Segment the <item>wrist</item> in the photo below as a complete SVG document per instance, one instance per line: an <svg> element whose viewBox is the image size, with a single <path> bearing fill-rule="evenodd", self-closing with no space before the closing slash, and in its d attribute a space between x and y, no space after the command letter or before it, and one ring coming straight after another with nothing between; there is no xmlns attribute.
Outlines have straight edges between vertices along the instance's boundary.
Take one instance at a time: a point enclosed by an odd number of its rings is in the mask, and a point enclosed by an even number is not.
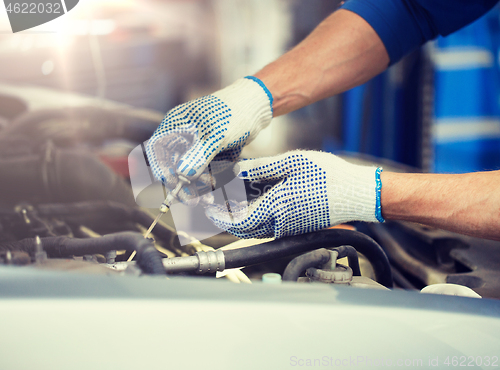
<svg viewBox="0 0 500 370"><path fill-rule="evenodd" d="M387 219L396 220L420 222L425 223L434 218L446 208L441 205L435 200L431 203L427 203L427 197L430 189L428 175L424 177L424 174L384 172L381 177L383 185L381 193L381 204L383 217Z"/></svg>
<svg viewBox="0 0 500 370"><path fill-rule="evenodd" d="M380 194L380 201L382 216L386 219L401 219L407 205L405 205L405 197L402 192L397 191L402 189L402 184L397 184L401 175L401 174L390 172L383 172L380 177L383 186L382 186Z"/></svg>
<svg viewBox="0 0 500 370"><path fill-rule="evenodd" d="M290 63L286 63L287 67L285 72L280 65L284 62L280 60L280 63L274 62L255 74L254 76L262 81L266 85L273 96L273 117L281 116L306 106L313 102L309 95L300 87L311 85L311 75L301 76L296 76L292 71L300 70L300 66L294 64L293 59Z"/></svg>

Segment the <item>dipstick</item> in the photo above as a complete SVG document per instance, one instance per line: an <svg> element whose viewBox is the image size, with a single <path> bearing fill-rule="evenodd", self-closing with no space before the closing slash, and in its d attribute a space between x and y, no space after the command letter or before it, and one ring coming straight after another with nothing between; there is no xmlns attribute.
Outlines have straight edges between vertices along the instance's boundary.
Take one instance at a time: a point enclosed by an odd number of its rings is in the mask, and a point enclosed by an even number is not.
<svg viewBox="0 0 500 370"><path fill-rule="evenodd" d="M160 212L156 217L144 235L144 238L148 238L148 237L156 225L157 224L164 213Z"/></svg>
<svg viewBox="0 0 500 370"><path fill-rule="evenodd" d="M154 228L159 221L162 216L168 212L171 206L184 184L190 184L189 180L179 176L179 182L172 192L169 193L159 208L159 213L154 220L144 235L144 238L148 238Z"/></svg>

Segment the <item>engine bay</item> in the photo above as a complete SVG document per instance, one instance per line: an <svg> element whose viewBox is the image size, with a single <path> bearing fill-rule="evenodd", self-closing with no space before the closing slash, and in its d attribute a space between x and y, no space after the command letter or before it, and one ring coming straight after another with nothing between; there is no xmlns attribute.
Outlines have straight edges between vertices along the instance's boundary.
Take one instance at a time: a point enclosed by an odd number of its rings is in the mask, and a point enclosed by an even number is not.
<svg viewBox="0 0 500 370"><path fill-rule="evenodd" d="M483 298L500 298L500 242L478 239L406 222L389 222L382 224L353 223L313 233L273 240L240 240L224 232L202 240L176 229L170 220L158 223L149 239L142 236L155 217L158 210L138 206L130 184L127 157L131 149L146 140L155 128L161 114L102 101L76 98L73 106L38 107L37 102L45 93L44 89L17 89L17 94L0 96L2 123L0 138L0 264L26 268L95 274L140 276L145 275L196 276L229 280L235 283L276 283L285 282L333 284L355 287L419 291L427 286L438 284L454 284L469 288Z"/></svg>

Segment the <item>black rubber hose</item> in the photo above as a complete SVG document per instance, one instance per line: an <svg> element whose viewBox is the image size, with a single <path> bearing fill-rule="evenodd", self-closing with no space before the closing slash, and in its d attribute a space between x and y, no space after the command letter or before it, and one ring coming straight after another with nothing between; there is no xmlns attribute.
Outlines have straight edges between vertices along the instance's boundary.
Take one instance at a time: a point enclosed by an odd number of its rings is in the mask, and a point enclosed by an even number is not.
<svg viewBox="0 0 500 370"><path fill-rule="evenodd" d="M323 265L329 261L331 257L330 252L326 249L322 248L306 253L295 258L288 264L284 272L283 277L283 281L297 281L301 273L311 267L319 267Z"/></svg>
<svg viewBox="0 0 500 370"><path fill-rule="evenodd" d="M286 237L262 244L254 246L231 250L224 251L226 269L252 265L304 252L321 248L326 248L330 249L345 245L349 245L355 248L359 252L366 256L373 266L377 282L389 288L393 286L392 274L389 262L385 253L379 245L372 239L366 235L355 231L339 229L331 229L295 236Z"/></svg>
<svg viewBox="0 0 500 370"><path fill-rule="evenodd" d="M39 216L49 218L60 218L67 222L79 224L83 224L87 226L94 225L98 226L112 222L115 224L126 224L132 221L148 228L154 220L154 217L137 206L131 207L118 202L106 201L84 201L86 202L66 203L42 204L35 206ZM187 249L181 246L176 231L172 228L160 221L153 230L153 234L166 244L173 252L180 251L185 252L192 255L196 250ZM19 214L10 210L2 210L0 207L0 218L4 214L10 217L19 217Z"/></svg>
<svg viewBox="0 0 500 370"><path fill-rule="evenodd" d="M154 246L152 241L143 237L140 233L128 232L119 232L121 233L110 234L97 238L92 238L78 239L66 237L50 237L41 239L43 248L47 253L49 257L56 258L61 258L75 256L81 256L89 254L103 254L112 250L126 250L130 252L137 251L137 263L143 272L149 274L167 274L163 265L161 256ZM25 251L31 254L35 252L36 239L25 239L20 241L0 244L0 250L18 250Z"/></svg>
<svg viewBox="0 0 500 370"><path fill-rule="evenodd" d="M283 279L285 281L297 281L297 280L301 273L311 267L320 267L329 261L331 254L327 249L319 249L314 251L304 254L293 259L287 266L284 272ZM340 247L332 249L338 253L337 259L348 257L349 266L352 270L354 276L361 276L360 272L359 263L357 252L352 246L341 246Z"/></svg>
<svg viewBox="0 0 500 370"><path fill-rule="evenodd" d="M353 272L353 276L361 276L361 274L359 264L359 260L358 255L356 249L351 246L344 245L334 249L338 252L338 259L346 257L348 258L348 263Z"/></svg>
<svg viewBox="0 0 500 370"><path fill-rule="evenodd" d="M94 223L105 222L111 220L115 222L128 222L133 221L147 228L151 225L155 218L137 206L128 206L117 202L107 201L88 201L86 202L81 202L65 204L44 204L37 206L38 211L41 216L48 217L58 217L67 220L79 220L84 224L88 224L90 218ZM153 234L157 236L171 248L182 250L176 231L172 228L160 221L153 230Z"/></svg>

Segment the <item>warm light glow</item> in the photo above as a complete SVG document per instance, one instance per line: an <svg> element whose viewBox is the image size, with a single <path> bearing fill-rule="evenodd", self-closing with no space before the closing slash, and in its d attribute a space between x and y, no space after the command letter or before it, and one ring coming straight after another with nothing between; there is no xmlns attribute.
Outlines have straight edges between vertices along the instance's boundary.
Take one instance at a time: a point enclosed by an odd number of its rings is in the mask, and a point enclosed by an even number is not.
<svg viewBox="0 0 500 370"><path fill-rule="evenodd" d="M51 60L46 60L42 65L41 70L43 75L48 75L52 73L54 69L54 62Z"/></svg>

